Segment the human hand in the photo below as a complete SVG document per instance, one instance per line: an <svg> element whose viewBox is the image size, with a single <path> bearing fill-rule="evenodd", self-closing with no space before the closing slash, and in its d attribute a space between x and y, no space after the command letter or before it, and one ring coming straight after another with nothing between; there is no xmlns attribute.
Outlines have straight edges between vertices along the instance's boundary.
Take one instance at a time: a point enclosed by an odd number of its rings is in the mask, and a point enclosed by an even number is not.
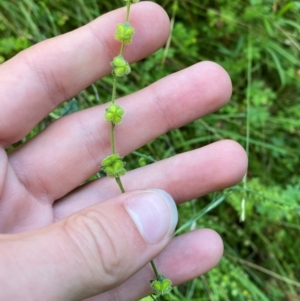
<svg viewBox="0 0 300 301"><path fill-rule="evenodd" d="M1 239L0 258L1 269L0 274L1 291L0 300L80 300L97 295L88 300L133 300L150 293L149 280L155 278L148 263L153 257L160 272L171 279L175 285L202 274L216 265L222 254L222 241L216 233L207 229L197 230L172 239L172 234L176 221L176 213L171 200L166 203L160 196L160 191L148 190L155 188L165 190L179 203L236 184L245 173L247 162L244 150L234 141L223 141L128 172L122 179L128 193L120 195L116 183L111 178L104 178L76 188L98 171L101 160L110 153L109 125L103 118L106 105L91 108L59 119L37 136L8 155L4 152L6 147L22 138L57 106L109 72L109 63L118 51L119 45L112 37L117 23L125 16L122 8L103 16L76 31L43 42L32 47L0 66L1 95L0 100L0 218ZM219 66L210 62L203 62L169 76L142 90L118 100L126 112L122 125L116 133L119 153L123 156L171 129L182 126L223 106L231 96L231 82L226 72ZM131 62L139 60L153 52L164 44L168 36L169 22L166 13L156 4L144 2L132 6L131 16L133 25L137 30L134 44L126 47L125 56ZM139 230L131 217L135 206L142 212L147 212L145 231Z"/></svg>

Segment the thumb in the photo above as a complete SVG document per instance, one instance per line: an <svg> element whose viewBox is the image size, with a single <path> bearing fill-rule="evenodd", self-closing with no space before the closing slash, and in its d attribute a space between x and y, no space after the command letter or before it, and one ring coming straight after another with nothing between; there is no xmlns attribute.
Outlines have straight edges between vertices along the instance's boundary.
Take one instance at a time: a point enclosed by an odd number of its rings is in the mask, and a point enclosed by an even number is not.
<svg viewBox="0 0 300 301"><path fill-rule="evenodd" d="M20 234L0 236L0 282L2 286L0 293L0 300L47 300L52 301L81 300L108 290L120 284L144 266L161 251L170 241L177 222L177 213L176 206L171 196L162 190L149 190L147 191L137 191L123 194L95 206L90 207L59 222L45 228L36 231Z"/></svg>

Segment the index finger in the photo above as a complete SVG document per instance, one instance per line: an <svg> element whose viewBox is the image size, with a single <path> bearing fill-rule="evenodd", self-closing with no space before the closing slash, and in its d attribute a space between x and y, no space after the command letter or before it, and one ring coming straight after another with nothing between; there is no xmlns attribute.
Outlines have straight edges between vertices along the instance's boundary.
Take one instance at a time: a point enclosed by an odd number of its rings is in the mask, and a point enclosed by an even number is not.
<svg viewBox="0 0 300 301"><path fill-rule="evenodd" d="M0 80L1 84L0 97L0 145L6 146L22 138L40 121L62 102L70 98L112 70L109 63L118 53L120 48L120 43L114 40L115 25L124 21L124 7L106 14L92 22L74 31L40 43L24 51L0 66ZM161 47L166 41L169 31L169 20L164 10L156 4L149 2L143 2L132 5L130 21L131 25L136 28L136 32L133 43L125 48L125 58L130 62L140 60Z"/></svg>

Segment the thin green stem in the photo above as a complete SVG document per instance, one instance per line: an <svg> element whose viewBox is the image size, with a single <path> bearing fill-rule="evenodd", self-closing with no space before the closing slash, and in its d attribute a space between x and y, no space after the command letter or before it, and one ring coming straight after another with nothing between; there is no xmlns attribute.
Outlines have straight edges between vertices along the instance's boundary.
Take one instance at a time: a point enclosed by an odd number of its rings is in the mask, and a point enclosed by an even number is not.
<svg viewBox="0 0 300 301"><path fill-rule="evenodd" d="M111 124L110 132L111 136L111 144L112 154L116 154L115 137L115 125L112 121ZM114 103L116 98L117 82L117 78L114 74L113 86L112 93L112 103ZM126 193L124 188L121 180L120 177L116 177L115 179L122 193ZM126 18L126 22L129 22L130 8L131 4L130 0L127 0L126 7L127 7ZM158 275L159 276L157 269L153 261L150 261L153 270L157 279ZM123 55L125 47L124 41L121 45L121 47L119 55ZM154 299L153 295L150 296Z"/></svg>
<svg viewBox="0 0 300 301"><path fill-rule="evenodd" d="M115 154L116 153L115 140L115 125L112 121L111 123L110 132L111 140L111 144L112 154Z"/></svg>
<svg viewBox="0 0 300 301"><path fill-rule="evenodd" d="M163 57L161 63L161 67L163 67L165 63L167 57L168 51L169 51L172 38L173 29L176 15L178 8L178 0L176 0L173 2L172 9L172 15L170 25L170 33L164 50Z"/></svg>
<svg viewBox="0 0 300 301"><path fill-rule="evenodd" d="M246 152L248 156L249 154L249 149L250 131L250 108L251 110L250 103L251 96L252 76L252 55L253 57L252 50L252 34L251 30L249 30L248 37L248 58L247 77L247 86L246 105L246 114L247 112L246 121Z"/></svg>
<svg viewBox="0 0 300 301"><path fill-rule="evenodd" d="M115 125L112 121L111 124L110 132L111 136L111 144L112 154L116 154L115 137ZM114 75L113 85L112 94L112 103L115 103L116 98L117 82L117 77L118 76ZM125 190L121 181L120 177L115 177L116 181L122 193L125 193ZM127 7L126 20L128 23L130 11L130 1L127 1ZM125 47L125 43L122 43L119 55L123 55Z"/></svg>
<svg viewBox="0 0 300 301"><path fill-rule="evenodd" d="M114 75L113 85L112 92L112 100L111 98L112 103L114 103L116 98L116 94L117 80L117 76Z"/></svg>
<svg viewBox="0 0 300 301"><path fill-rule="evenodd" d="M124 56L123 55L125 47L125 43L122 42L120 51L120 55Z"/></svg>
<svg viewBox="0 0 300 301"><path fill-rule="evenodd" d="M121 181L120 177L117 177L115 178L118 185L122 193L125 193L125 190Z"/></svg>
<svg viewBox="0 0 300 301"><path fill-rule="evenodd" d="M253 54L252 51L252 32L250 27L248 34L248 58L247 79L247 85L246 106L246 152L249 157L249 151L250 131L250 115L251 103L250 105L251 100L252 72L252 58ZM243 185L244 191L243 198L241 204L241 216L240 218L241 222L244 222L246 217L245 215L246 211L246 204L247 192L246 194L247 186L247 171L243 178Z"/></svg>
<svg viewBox="0 0 300 301"><path fill-rule="evenodd" d="M158 273L157 269L153 260L150 261L150 262L153 270L155 274L156 278L157 278L159 274Z"/></svg>
<svg viewBox="0 0 300 301"><path fill-rule="evenodd" d="M127 7L126 18L126 22L129 22L130 9L131 3L130 1L127 1Z"/></svg>

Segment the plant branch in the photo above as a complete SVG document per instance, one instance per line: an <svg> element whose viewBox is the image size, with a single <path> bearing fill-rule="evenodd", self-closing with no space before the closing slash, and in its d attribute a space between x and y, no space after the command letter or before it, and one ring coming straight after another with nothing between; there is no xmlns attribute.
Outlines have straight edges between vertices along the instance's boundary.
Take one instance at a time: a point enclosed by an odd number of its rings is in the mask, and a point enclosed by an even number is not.
<svg viewBox="0 0 300 301"><path fill-rule="evenodd" d="M110 131L111 141L111 146L112 154L115 154L116 153L115 140L115 125L112 121L111 123Z"/></svg>
<svg viewBox="0 0 300 301"><path fill-rule="evenodd" d="M150 261L150 262L153 270L155 274L156 278L157 278L159 274L158 273L156 266L153 260Z"/></svg>
<svg viewBox="0 0 300 301"><path fill-rule="evenodd" d="M125 193L125 190L121 181L120 177L117 177L115 178L118 185L122 193Z"/></svg>

